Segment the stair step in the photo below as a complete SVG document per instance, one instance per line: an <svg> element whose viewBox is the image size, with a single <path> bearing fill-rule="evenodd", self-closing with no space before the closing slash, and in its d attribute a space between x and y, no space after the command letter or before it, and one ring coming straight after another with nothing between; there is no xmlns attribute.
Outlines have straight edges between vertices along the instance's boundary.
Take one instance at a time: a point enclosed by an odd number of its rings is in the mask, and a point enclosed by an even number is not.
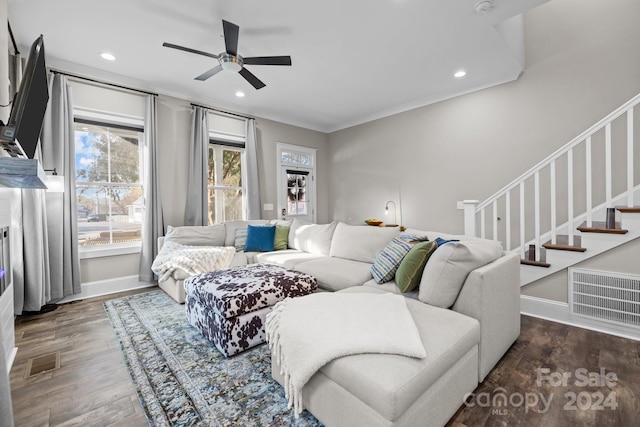
<svg viewBox="0 0 640 427"><path fill-rule="evenodd" d="M633 207L617 206L616 209L617 210L623 213L640 213L640 207L636 206Z"/></svg>
<svg viewBox="0 0 640 427"><path fill-rule="evenodd" d="M532 266L549 268L552 265L547 263L539 261L531 261L526 259L522 259L521 258L520 263L524 265L528 265Z"/></svg>
<svg viewBox="0 0 640 427"><path fill-rule="evenodd" d="M550 263L546 263L546 251L542 248L540 251L540 261L531 260L529 254L529 250L525 251L525 258L521 259L520 262L521 264L539 267L543 267L547 268L550 267ZM535 256L531 257L535 259Z"/></svg>
<svg viewBox="0 0 640 427"><path fill-rule="evenodd" d="M573 245L569 245L569 237L566 235L557 235L555 244L551 242L551 240L541 246L547 249L581 252L585 252L586 248L581 247L581 236L573 236Z"/></svg>
<svg viewBox="0 0 640 427"><path fill-rule="evenodd" d="M576 229L582 232L589 233L617 234L625 234L629 231L621 228L620 222L615 222L615 228L607 228L605 221L593 221L591 227L587 227L587 223L585 221Z"/></svg>

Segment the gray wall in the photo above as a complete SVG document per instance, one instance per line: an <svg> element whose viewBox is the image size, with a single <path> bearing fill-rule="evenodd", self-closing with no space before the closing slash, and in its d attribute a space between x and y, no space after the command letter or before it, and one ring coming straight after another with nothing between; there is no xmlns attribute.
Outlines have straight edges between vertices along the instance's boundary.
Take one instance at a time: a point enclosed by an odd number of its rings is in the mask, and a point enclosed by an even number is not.
<svg viewBox="0 0 640 427"><path fill-rule="evenodd" d="M332 217L329 211L329 195L328 182L329 172L332 167L329 160L328 135L323 133L264 119L256 119L258 147L260 189L262 208L266 202L274 205L274 211L262 211L262 219L274 219L278 216L275 208L277 204L277 188L276 183L279 166L276 156L276 142L308 147L316 149L317 173L316 181L317 185L317 223L331 222Z"/></svg>
<svg viewBox="0 0 640 427"><path fill-rule="evenodd" d="M455 233L463 233L463 214L456 207L456 200L485 199L632 97L640 92L640 58L638 54L640 2L633 0L618 0L614 2L585 2L578 0L553 0L525 14L526 70L517 81L329 134L331 173L329 178L330 214L337 219L358 223L366 218L383 215L384 201L402 199L403 225L425 229L434 229ZM538 296L561 299L566 290L566 279L558 291L552 285L536 284L523 289L524 294L535 288ZM631 251L620 250L620 255L631 265Z"/></svg>

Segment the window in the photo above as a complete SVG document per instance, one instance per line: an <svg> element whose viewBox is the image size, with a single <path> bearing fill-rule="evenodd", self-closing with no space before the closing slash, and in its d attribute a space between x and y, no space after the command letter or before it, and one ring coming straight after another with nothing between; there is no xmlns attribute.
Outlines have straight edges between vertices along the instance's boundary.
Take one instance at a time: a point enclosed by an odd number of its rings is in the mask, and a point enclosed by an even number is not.
<svg viewBox="0 0 640 427"><path fill-rule="evenodd" d="M242 177L243 170L243 148L213 143L209 147L209 163L208 186L209 208L209 225L227 221L242 220L245 216L244 200L245 190Z"/></svg>
<svg viewBox="0 0 640 427"><path fill-rule="evenodd" d="M79 247L105 247L109 245L139 245L141 238L143 215L141 152L143 137L143 126L120 125L75 117L75 128L76 195L77 199L78 241Z"/></svg>
<svg viewBox="0 0 640 427"><path fill-rule="evenodd" d="M307 179L309 175L309 171L286 170L287 178L287 215L293 216L307 215L309 211L308 207L307 186Z"/></svg>

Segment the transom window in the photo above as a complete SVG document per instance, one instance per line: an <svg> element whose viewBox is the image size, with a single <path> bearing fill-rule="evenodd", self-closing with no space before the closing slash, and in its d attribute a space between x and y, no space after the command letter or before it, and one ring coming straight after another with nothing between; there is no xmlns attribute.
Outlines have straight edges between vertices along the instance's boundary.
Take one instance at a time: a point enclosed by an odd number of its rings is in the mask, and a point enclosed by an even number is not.
<svg viewBox="0 0 640 427"><path fill-rule="evenodd" d="M140 244L144 207L142 195L142 154L143 128L84 119L75 117L75 152L78 242L80 247L92 247L119 244Z"/></svg>
<svg viewBox="0 0 640 427"><path fill-rule="evenodd" d="M313 166L313 161L314 155L310 153L306 153L289 150L283 150L281 153L281 163L283 164L294 165L298 166L309 167Z"/></svg>

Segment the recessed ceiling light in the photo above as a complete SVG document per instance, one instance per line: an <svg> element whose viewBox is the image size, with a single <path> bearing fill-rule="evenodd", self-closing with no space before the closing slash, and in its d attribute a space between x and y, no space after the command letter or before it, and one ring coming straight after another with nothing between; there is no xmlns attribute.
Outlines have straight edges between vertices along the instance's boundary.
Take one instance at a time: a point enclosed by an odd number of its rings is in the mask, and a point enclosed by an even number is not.
<svg viewBox="0 0 640 427"><path fill-rule="evenodd" d="M113 61L116 59L114 55L110 53L106 52L102 52L100 56L104 59L109 61Z"/></svg>
<svg viewBox="0 0 640 427"><path fill-rule="evenodd" d="M454 74L454 77L459 78L464 77L466 75L466 71L462 70L458 71Z"/></svg>
<svg viewBox="0 0 640 427"><path fill-rule="evenodd" d="M245 96L245 93L241 91L238 91L234 94L238 97L240 97L240 98Z"/></svg>

